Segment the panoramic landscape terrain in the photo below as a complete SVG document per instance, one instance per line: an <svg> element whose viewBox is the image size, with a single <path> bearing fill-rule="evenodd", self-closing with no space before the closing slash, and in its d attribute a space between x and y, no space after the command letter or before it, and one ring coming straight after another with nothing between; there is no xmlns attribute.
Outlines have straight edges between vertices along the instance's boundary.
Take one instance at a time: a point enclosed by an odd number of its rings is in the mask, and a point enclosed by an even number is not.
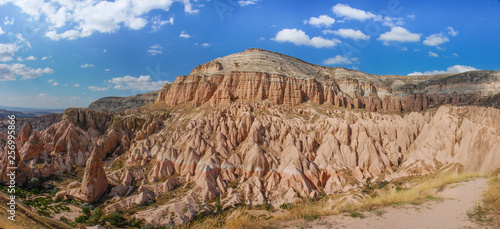
<svg viewBox="0 0 500 229"><path fill-rule="evenodd" d="M73 228L83 229L252 228L500 228L500 51L500 1L493 0L456 2L395 0L374 1L214 0L118 0L114 1L40 0L20 1L0 0L0 218L0 228L18 229Z"/></svg>
<svg viewBox="0 0 500 229"><path fill-rule="evenodd" d="M196 66L189 75L180 76L157 92L122 98L115 97L99 99L86 108L68 108L59 120L49 119L43 129L35 130L29 121L23 125L16 139L17 182L25 185L17 193L24 193L21 201L36 213L65 222L74 227L81 225L98 225L137 227L186 226L257 227L278 226L290 219L316 220L320 217L346 212L363 217L362 211L373 211L387 205L418 204L427 199L431 200L446 184L494 174L500 167L500 115L498 96L500 92L500 71L477 71L429 76L374 75L338 67L324 67L307 63L296 58L265 50L253 48ZM4 182L8 182L7 136L2 133L2 167L0 175ZM481 212L494 224L498 217L494 211L492 216Z"/></svg>

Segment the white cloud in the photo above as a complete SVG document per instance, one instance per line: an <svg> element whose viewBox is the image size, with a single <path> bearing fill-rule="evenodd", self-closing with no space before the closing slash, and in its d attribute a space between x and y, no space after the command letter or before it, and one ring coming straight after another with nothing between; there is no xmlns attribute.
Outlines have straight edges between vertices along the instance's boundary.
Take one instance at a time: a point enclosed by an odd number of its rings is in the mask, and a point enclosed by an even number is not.
<svg viewBox="0 0 500 229"><path fill-rule="evenodd" d="M4 34L5 33L0 26L0 35Z"/></svg>
<svg viewBox="0 0 500 229"><path fill-rule="evenodd" d="M59 83L52 79L48 80L48 82L54 86L58 86L59 84Z"/></svg>
<svg viewBox="0 0 500 229"><path fill-rule="evenodd" d="M393 27L392 26L391 31L384 33L379 36L378 40L383 41L385 45L388 45L390 41L391 42L418 42L420 39L421 34L412 33L410 32L406 29L402 27L396 26L398 27Z"/></svg>
<svg viewBox="0 0 500 229"><path fill-rule="evenodd" d="M104 87L90 86L87 88L95 92L96 91L107 91L110 89L106 87Z"/></svg>
<svg viewBox="0 0 500 229"><path fill-rule="evenodd" d="M379 15L374 18L375 21L382 22L382 26L383 25L390 27L402 26L405 23L403 18L393 18L386 16L384 16L386 17Z"/></svg>
<svg viewBox="0 0 500 229"><path fill-rule="evenodd" d="M37 96L39 97L43 97L48 95L45 93L41 93Z"/></svg>
<svg viewBox="0 0 500 229"><path fill-rule="evenodd" d="M46 60L52 57L53 56L45 56L40 59L42 60Z"/></svg>
<svg viewBox="0 0 500 229"><path fill-rule="evenodd" d="M469 71L472 71L479 70L475 68L470 66L460 65L455 65L447 68L447 70L441 70L425 71L424 73L420 72L415 72L408 74L408 76L423 75L427 75L446 74L457 73L461 73Z"/></svg>
<svg viewBox="0 0 500 229"><path fill-rule="evenodd" d="M455 53L453 53L454 56L459 57L459 54Z"/></svg>
<svg viewBox="0 0 500 229"><path fill-rule="evenodd" d="M358 58L347 57L345 56L338 55L334 57L332 57L327 59L322 62L325 65L333 65L348 64L352 64L353 62L357 62Z"/></svg>
<svg viewBox="0 0 500 229"><path fill-rule="evenodd" d="M20 48L18 45L10 43L5 44L1 43L0 44L0 62L5 62L13 60L13 57L16 51Z"/></svg>
<svg viewBox="0 0 500 229"><path fill-rule="evenodd" d="M182 31L180 35L179 36L179 37L188 39L188 38L192 37L190 35L185 32L187 31Z"/></svg>
<svg viewBox="0 0 500 229"><path fill-rule="evenodd" d="M22 12L30 16L30 20L39 20L41 17L48 25L49 31L45 32L45 36L53 40L66 39L74 39L91 36L94 33L114 33L123 27L135 30L143 29L148 23L148 12L156 10L168 11L174 2L178 2L184 5L184 11L187 13L196 13L199 11L193 8L191 0L162 0L156 1L134 0L100 1L91 0L85 1L49 0L27 1L7 0L3 0L2 3L9 2L20 8Z"/></svg>
<svg viewBox="0 0 500 229"><path fill-rule="evenodd" d="M116 86L112 87L115 89L122 90L129 90L129 89L141 91L152 91L160 89L165 83L169 83L169 81L153 81L151 77L148 75L142 75L136 78L136 77L131 76L127 75L128 76L112 78L112 79L108 81Z"/></svg>
<svg viewBox="0 0 500 229"><path fill-rule="evenodd" d="M164 53L161 51L162 47L162 46L158 44L154 44L156 45L151 46L149 50L147 50L147 52L154 56L157 55Z"/></svg>
<svg viewBox="0 0 500 229"><path fill-rule="evenodd" d="M31 79L36 78L44 74L50 74L54 72L52 69L48 68L48 67L43 69L41 68L35 69L28 67L23 64L15 63L13 64L0 64L0 81L9 81L16 80L17 76L21 76L21 79Z"/></svg>
<svg viewBox="0 0 500 229"><path fill-rule="evenodd" d="M447 37L441 33L437 33L439 34L433 34L427 37L426 38L423 42L424 45L431 46L437 46L445 43L449 41L448 37Z"/></svg>
<svg viewBox="0 0 500 229"><path fill-rule="evenodd" d="M452 37L456 37L454 36L458 35L458 31L457 31L453 29L455 28L451 27L446 28L448 29L448 34L452 36Z"/></svg>
<svg viewBox="0 0 500 229"><path fill-rule="evenodd" d="M96 66L92 64L91 64L83 64L79 66L82 68L91 68Z"/></svg>
<svg viewBox="0 0 500 229"><path fill-rule="evenodd" d="M238 1L238 4L243 7L246 6L250 5L254 5L260 0L242 0Z"/></svg>
<svg viewBox="0 0 500 229"><path fill-rule="evenodd" d="M73 87L80 87L80 84L74 84Z"/></svg>
<svg viewBox="0 0 500 229"><path fill-rule="evenodd" d="M32 56L28 56L30 57L25 58L25 60L37 60L37 57Z"/></svg>
<svg viewBox="0 0 500 229"><path fill-rule="evenodd" d="M447 48L437 47L435 48L441 51L445 51L446 49Z"/></svg>
<svg viewBox="0 0 500 229"><path fill-rule="evenodd" d="M298 46L303 45L312 46L316 48L326 48L335 47L340 41L336 39L329 40L321 37L316 37L310 38L304 31L295 29L283 29L277 33L275 37L270 39L280 42L290 42Z"/></svg>
<svg viewBox="0 0 500 229"><path fill-rule="evenodd" d="M332 7L333 12L339 17L343 17L345 19L352 19L362 21L376 17L375 16L375 15L369 12L354 8L353 8L346 4L340 4L340 3Z"/></svg>
<svg viewBox="0 0 500 229"><path fill-rule="evenodd" d="M307 22L307 20L303 22L316 26L317 27L325 26L328 27L335 23L335 19L330 17L327 15L321 15L318 17L311 17Z"/></svg>
<svg viewBox="0 0 500 229"><path fill-rule="evenodd" d="M110 71L109 67L108 69L104 69L105 72L109 72Z"/></svg>
<svg viewBox="0 0 500 229"><path fill-rule="evenodd" d="M157 55L162 54L162 51L160 50L147 50L147 52L154 56Z"/></svg>
<svg viewBox="0 0 500 229"><path fill-rule="evenodd" d="M11 18L10 21L7 15L4 19L4 25L13 25L14 21L14 18Z"/></svg>
<svg viewBox="0 0 500 229"><path fill-rule="evenodd" d="M210 46L212 45L208 43L202 43L201 46L205 48L209 47Z"/></svg>
<svg viewBox="0 0 500 229"><path fill-rule="evenodd" d="M403 51L407 51L409 49L406 47L402 47L401 51L402 50Z"/></svg>
<svg viewBox="0 0 500 229"><path fill-rule="evenodd" d="M410 15L407 15L407 17L413 20L417 17L413 14Z"/></svg>
<svg viewBox="0 0 500 229"><path fill-rule="evenodd" d="M428 53L430 57L439 57L439 55L438 54L431 51L428 52L430 53Z"/></svg>
<svg viewBox="0 0 500 229"><path fill-rule="evenodd" d="M340 36L344 38L349 38L355 40L367 40L371 37L369 36L368 36L359 30L349 29L341 29L333 31L331 30L324 30L323 33L326 34L332 33L336 35Z"/></svg>
<svg viewBox="0 0 500 229"><path fill-rule="evenodd" d="M154 32L158 31L161 27L167 24L169 24L173 25L174 23L174 18L172 17L169 18L169 20L161 20L161 16L158 15L158 16L153 17L151 20L152 25L151 27L153 32Z"/></svg>
<svg viewBox="0 0 500 229"><path fill-rule="evenodd" d="M104 48L103 53L106 53L108 51L105 49Z"/></svg>

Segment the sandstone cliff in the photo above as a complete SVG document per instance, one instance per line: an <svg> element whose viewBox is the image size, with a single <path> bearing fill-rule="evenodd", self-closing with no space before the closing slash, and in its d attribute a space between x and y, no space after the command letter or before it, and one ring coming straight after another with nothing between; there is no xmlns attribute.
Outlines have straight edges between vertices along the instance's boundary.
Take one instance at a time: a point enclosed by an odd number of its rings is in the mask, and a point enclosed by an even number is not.
<svg viewBox="0 0 500 229"><path fill-rule="evenodd" d="M212 106L227 105L237 100L269 100L275 103L293 106L309 101L319 104L332 104L337 107L358 108L363 108L369 111L385 110L400 111L420 111L435 106L445 104L461 105L478 104L500 93L500 71L479 71L456 74L424 76L398 76L394 75L380 76L347 69L326 67L310 64L289 56L260 49L249 49L243 52L216 59L212 61L194 68L190 75L180 76L168 87L164 87L161 91L157 101L164 101L169 105L176 105L190 102L197 106L209 102Z"/></svg>

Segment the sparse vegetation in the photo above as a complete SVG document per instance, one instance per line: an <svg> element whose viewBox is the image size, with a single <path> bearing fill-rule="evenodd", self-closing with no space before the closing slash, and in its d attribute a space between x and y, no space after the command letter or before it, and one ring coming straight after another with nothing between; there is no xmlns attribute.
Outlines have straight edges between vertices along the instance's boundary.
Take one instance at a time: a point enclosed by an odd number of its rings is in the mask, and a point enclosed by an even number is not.
<svg viewBox="0 0 500 229"><path fill-rule="evenodd" d="M492 177L489 182L488 189L483 193L482 203L476 203L474 207L467 212L469 219L478 223L496 228L500 228L500 183L499 170L492 175Z"/></svg>

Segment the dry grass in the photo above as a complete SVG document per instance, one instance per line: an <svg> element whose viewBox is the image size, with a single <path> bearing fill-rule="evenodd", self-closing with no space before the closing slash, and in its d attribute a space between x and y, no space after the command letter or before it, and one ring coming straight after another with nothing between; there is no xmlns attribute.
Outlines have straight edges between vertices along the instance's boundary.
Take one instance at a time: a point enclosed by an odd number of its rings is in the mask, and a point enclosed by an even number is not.
<svg viewBox="0 0 500 229"><path fill-rule="evenodd" d="M433 199L435 192L441 190L446 185L464 181L474 177L478 177L478 174L462 173L464 174L455 174L451 173L436 177L430 177L422 181L416 186L410 189L393 192L384 189L380 190L379 195L375 197L366 199L358 206L354 206L354 209L347 209L350 210L372 210L378 207L397 205L421 203L429 199Z"/></svg>
<svg viewBox="0 0 500 229"><path fill-rule="evenodd" d="M347 205L335 204L334 206L327 200L332 199L338 199L347 194L336 194L332 196L325 197L318 200L308 201L293 205L283 213L270 213L275 217L266 218L256 217L250 214L250 207L242 207L224 212L224 213L214 216L210 216L180 228L276 228L276 226L290 220L300 220L311 221L326 216L343 213L347 213L353 217L363 217L362 211L371 211L381 207L408 204L424 203L422 202L435 199L433 195L447 185L468 180L468 179L480 176L477 174L459 174L447 173L445 174L433 174L422 177L419 177L406 181L414 184L413 188L402 190L392 192L385 187L377 190L379 195L361 200L359 205Z"/></svg>
<svg viewBox="0 0 500 229"><path fill-rule="evenodd" d="M488 188L483 194L482 203L478 203L471 209L467 213L469 219L487 227L500 228L500 181L499 172L495 172L489 182Z"/></svg>
<svg viewBox="0 0 500 229"><path fill-rule="evenodd" d="M496 172L493 177L491 179L489 183L488 189L485 192L483 197L483 201L486 206L493 209L494 210L498 213L500 213L500 178Z"/></svg>

